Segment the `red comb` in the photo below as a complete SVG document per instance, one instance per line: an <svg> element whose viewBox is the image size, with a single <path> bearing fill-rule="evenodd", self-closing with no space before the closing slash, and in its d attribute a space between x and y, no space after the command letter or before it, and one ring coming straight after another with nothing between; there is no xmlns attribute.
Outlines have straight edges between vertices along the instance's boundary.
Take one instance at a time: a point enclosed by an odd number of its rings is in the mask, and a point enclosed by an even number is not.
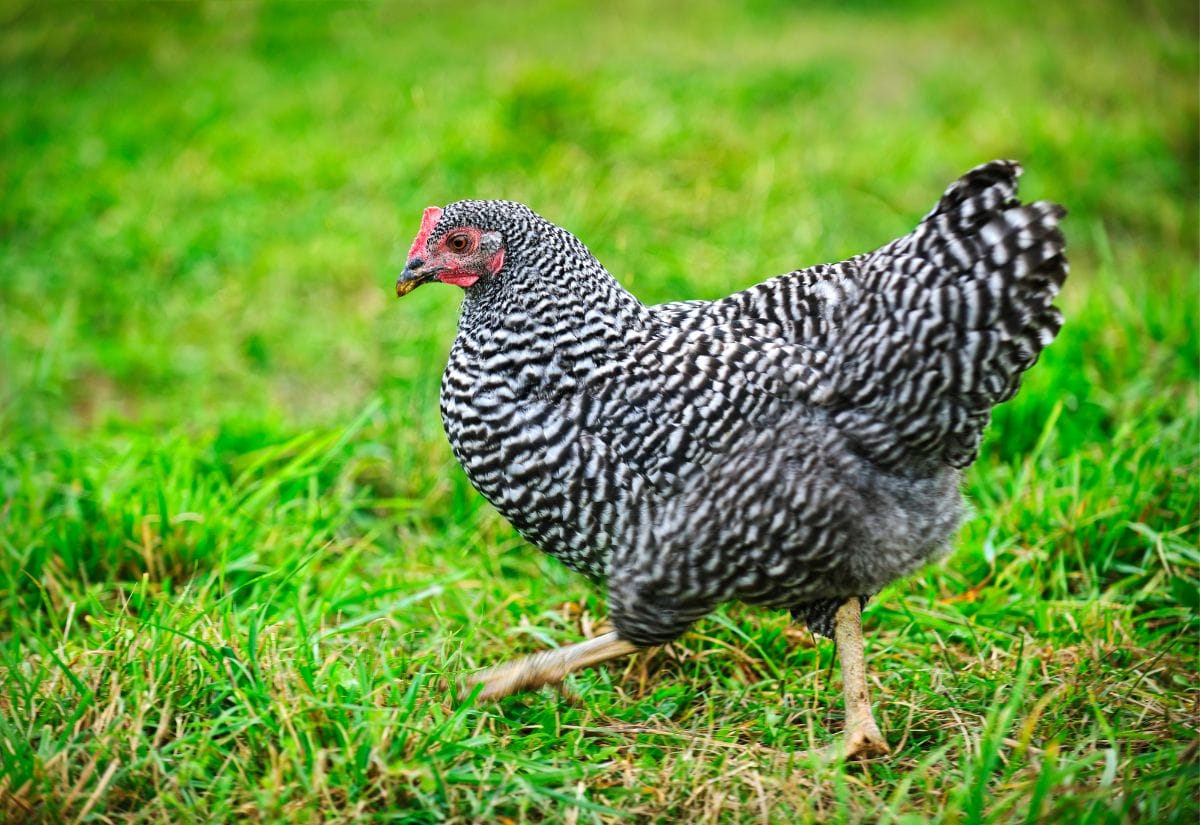
<svg viewBox="0 0 1200 825"><path fill-rule="evenodd" d="M442 207L430 206L424 210L419 231L408 253L408 260L412 259L424 250L429 236L443 213Z"/></svg>

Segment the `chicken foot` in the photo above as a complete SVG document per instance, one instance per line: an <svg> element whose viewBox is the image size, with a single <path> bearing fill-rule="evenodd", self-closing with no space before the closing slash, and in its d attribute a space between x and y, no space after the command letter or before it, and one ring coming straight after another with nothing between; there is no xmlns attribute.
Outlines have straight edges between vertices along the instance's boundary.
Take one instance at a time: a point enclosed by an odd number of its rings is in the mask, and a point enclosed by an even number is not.
<svg viewBox="0 0 1200 825"><path fill-rule="evenodd" d="M466 696L477 685L484 685L478 698L482 700L495 700L520 692L527 691L562 682L569 673L637 652L640 648L623 639L614 631L583 642L526 656L471 675L462 682L461 695Z"/></svg>

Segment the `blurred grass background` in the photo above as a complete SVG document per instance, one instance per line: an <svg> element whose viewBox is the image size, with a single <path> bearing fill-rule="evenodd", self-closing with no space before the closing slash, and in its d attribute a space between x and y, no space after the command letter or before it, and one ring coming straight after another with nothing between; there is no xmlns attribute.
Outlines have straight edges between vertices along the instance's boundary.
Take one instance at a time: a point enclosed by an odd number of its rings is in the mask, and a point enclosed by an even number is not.
<svg viewBox="0 0 1200 825"><path fill-rule="evenodd" d="M684 816L785 821L1034 821L1065 814L1100 821L1196 821L1197 597L1198 22L1192 3L755 3L715 4L35 3L0 4L0 810L13 820L408 819L413 821ZM457 709L438 678L519 651L575 640L603 615L603 597L527 546L469 488L443 442L435 394L456 319L454 290L427 288L395 305L390 288L424 206L472 196L519 199L575 233L644 301L719 296L797 266L856 255L909 230L956 175L995 156L1023 161L1022 195L1066 203L1072 274L1061 301L1069 322L1014 401L1001 407L968 491L978 511L949 563L891 588L868 611L872 664L897 758L883 766L828 766L796 754L827 741L841 725L832 652L774 615L732 608L630 670L583 674L584 705L540 694L487 710Z"/></svg>

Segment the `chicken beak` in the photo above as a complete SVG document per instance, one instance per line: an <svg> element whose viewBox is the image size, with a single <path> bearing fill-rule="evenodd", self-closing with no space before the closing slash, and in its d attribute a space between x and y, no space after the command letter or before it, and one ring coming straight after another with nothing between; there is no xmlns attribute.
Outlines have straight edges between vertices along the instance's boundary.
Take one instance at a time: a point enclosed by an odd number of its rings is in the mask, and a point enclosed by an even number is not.
<svg viewBox="0 0 1200 825"><path fill-rule="evenodd" d="M435 271L421 268L422 261L417 261L408 263L396 282L396 297L403 297L418 287L434 279Z"/></svg>

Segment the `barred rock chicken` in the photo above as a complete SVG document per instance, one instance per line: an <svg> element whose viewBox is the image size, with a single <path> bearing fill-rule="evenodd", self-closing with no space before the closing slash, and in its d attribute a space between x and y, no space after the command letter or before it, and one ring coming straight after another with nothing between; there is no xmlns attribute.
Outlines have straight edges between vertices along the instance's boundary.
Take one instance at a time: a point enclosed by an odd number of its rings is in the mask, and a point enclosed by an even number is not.
<svg viewBox="0 0 1200 825"><path fill-rule="evenodd" d="M853 757L888 753L867 698L860 608L866 598L945 551L961 518L961 471L973 462L992 407L1014 395L1020 378L1059 331L1063 318L1051 303L1067 275L1060 206L1045 201L1023 206L1015 197L1019 164L998 160L972 170L952 185L911 234L845 262L793 271L721 300L645 306L615 280L576 237L515 202L469 200L427 209L395 290L400 296L431 280L465 289L459 326L441 388L441 413L450 444L471 482L531 543L606 586L614 631L587 642L535 655L473 676L485 699L561 681L568 672L673 640L722 602L733 600L790 611L818 634L835 639L842 665L847 714L844 753Z"/></svg>

